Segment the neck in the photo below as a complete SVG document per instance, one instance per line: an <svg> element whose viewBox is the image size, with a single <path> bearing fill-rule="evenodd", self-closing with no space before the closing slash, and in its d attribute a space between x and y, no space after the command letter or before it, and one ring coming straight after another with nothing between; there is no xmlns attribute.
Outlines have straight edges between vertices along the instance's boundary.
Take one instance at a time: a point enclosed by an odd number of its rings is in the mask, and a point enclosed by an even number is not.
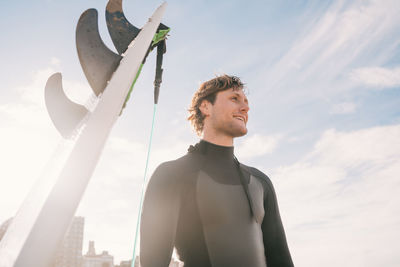
<svg viewBox="0 0 400 267"><path fill-rule="evenodd" d="M232 146L223 146L212 143L209 142L203 139L200 142L195 145L196 149L202 153L202 154L207 155L207 158L213 160L211 161L229 160L233 160L234 156L234 147Z"/></svg>
<svg viewBox="0 0 400 267"><path fill-rule="evenodd" d="M222 146L233 146L233 137L219 134L213 134L213 133L209 131L205 131L204 130L202 139L210 143L211 143Z"/></svg>

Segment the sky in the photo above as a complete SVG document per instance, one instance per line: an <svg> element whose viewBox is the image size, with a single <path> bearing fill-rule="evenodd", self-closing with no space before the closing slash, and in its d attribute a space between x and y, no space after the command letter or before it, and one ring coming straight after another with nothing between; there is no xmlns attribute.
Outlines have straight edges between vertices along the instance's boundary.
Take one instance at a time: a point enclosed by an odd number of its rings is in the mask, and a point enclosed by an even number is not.
<svg viewBox="0 0 400 267"><path fill-rule="evenodd" d="M266 173L274 184L291 254L296 266L398 266L400 262L400 207L400 26L400 2L396 0L362 1L185 1L170 0L162 22L171 28L164 60L164 71L149 167L150 174L159 163L185 155L188 146L199 140L185 119L191 97L201 82L224 73L239 76L246 85L250 107L247 136L235 140L235 152L239 160ZM62 140L48 116L44 102L44 87L48 77L55 72L62 72L64 89L69 97L77 103L87 104L92 92L80 66L75 47L75 27L81 13L90 7L99 10L99 25L102 38L109 48L115 50L106 29L104 13L106 1L38 1L1 1L0 29L2 33L0 73L0 223L13 216ZM124 112L115 125L75 215L85 216L85 236L83 252L87 252L88 240L95 240L97 253L106 250L114 257L115 264L131 258L142 181L151 123L155 54L150 55ZM125 15L132 24L141 27L161 1L125 1L123 5Z"/></svg>

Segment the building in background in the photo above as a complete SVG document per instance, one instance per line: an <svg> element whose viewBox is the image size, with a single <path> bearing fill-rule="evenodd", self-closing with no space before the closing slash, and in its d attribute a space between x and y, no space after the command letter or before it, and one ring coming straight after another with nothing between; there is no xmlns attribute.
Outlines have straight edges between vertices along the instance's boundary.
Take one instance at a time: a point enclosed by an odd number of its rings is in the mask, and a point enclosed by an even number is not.
<svg viewBox="0 0 400 267"><path fill-rule="evenodd" d="M125 261L121 261L119 265L114 265L114 257L104 250L101 254L96 254L94 241L89 241L89 246L86 254L82 256L82 252L84 229L84 217L74 217L72 223L68 229L63 241L58 250L54 265L51 267L131 267L132 260ZM12 221L12 217L0 225L0 242L8 227ZM169 267L184 267L183 263L172 257ZM140 261L139 256L136 255L134 267L140 267Z"/></svg>
<svg viewBox="0 0 400 267"><path fill-rule="evenodd" d="M82 248L83 244L84 224L84 217L74 217L58 250L53 267L82 267Z"/></svg>
<svg viewBox="0 0 400 267"><path fill-rule="evenodd" d="M171 263L170 261L169 267L182 267L185 265L182 262L174 258L171 258ZM122 261L121 260L120 265L116 265L115 267L131 267L132 260L128 260L130 261ZM136 256L135 260L134 267L140 267L140 260L139 256Z"/></svg>
<svg viewBox="0 0 400 267"><path fill-rule="evenodd" d="M121 260L120 265L116 265L115 267L131 267L131 261L122 261Z"/></svg>
<svg viewBox="0 0 400 267"><path fill-rule="evenodd" d="M107 251L104 251L100 254L96 254L94 241L89 241L89 246L88 251L82 258L82 267L114 267L114 261L113 256L109 255Z"/></svg>
<svg viewBox="0 0 400 267"><path fill-rule="evenodd" d="M57 251L54 263L51 267L81 267L82 257L83 234L84 228L84 217L74 217L67 231L61 244ZM0 224L0 242L3 237L12 221L13 217Z"/></svg>
<svg viewBox="0 0 400 267"><path fill-rule="evenodd" d="M121 260L120 265L116 265L115 267L131 267L132 261L133 260L128 260L130 261L122 261ZM139 267L139 264L138 257L137 255L135 262L134 267Z"/></svg>

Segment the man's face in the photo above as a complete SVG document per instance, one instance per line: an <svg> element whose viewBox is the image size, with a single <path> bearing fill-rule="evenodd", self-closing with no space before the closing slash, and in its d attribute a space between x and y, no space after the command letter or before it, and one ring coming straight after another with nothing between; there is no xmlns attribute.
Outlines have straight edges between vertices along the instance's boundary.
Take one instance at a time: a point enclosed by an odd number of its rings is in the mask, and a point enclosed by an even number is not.
<svg viewBox="0 0 400 267"><path fill-rule="evenodd" d="M248 132L246 126L248 119L248 113L249 109L248 100L243 91L244 90L238 90L228 89L217 93L214 105L207 101L206 102L207 107L205 114L206 116L205 123L207 123L208 130L212 130L215 134L219 135L221 134L233 138L243 136Z"/></svg>

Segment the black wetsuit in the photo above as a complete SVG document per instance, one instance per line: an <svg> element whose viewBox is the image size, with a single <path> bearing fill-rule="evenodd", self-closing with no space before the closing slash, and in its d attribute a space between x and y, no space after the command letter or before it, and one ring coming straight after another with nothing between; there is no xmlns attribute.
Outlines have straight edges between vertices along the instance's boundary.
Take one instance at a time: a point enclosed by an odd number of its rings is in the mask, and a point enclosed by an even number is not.
<svg viewBox="0 0 400 267"><path fill-rule="evenodd" d="M150 180L145 196L141 224L141 236L140 259L143 267L160 267L169 265L173 248L176 247L180 260L184 262L184 267L226 267L286 267L293 266L279 212L275 193L271 182L267 176L256 169L240 164L235 159L232 147L219 146L201 140L195 147L191 147L188 154L176 160L161 164L156 170Z"/></svg>

